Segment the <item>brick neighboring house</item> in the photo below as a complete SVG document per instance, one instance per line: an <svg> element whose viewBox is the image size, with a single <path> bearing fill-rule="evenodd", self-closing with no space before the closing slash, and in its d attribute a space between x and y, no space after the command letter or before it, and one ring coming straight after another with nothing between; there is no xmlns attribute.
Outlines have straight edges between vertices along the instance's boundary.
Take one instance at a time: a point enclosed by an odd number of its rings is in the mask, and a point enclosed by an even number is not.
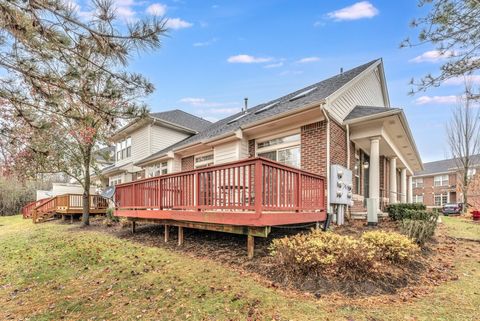
<svg viewBox="0 0 480 321"><path fill-rule="evenodd" d="M442 208L444 204L451 203L463 203L463 197L459 180L462 174L457 163L456 159L452 158L443 160L424 163L424 170L415 172L412 183L413 195L413 201L424 204L429 208ZM472 167L469 171L468 176L472 177L478 174L477 168L480 167L480 155L476 155L472 157ZM477 195L469 193L474 197Z"/></svg>

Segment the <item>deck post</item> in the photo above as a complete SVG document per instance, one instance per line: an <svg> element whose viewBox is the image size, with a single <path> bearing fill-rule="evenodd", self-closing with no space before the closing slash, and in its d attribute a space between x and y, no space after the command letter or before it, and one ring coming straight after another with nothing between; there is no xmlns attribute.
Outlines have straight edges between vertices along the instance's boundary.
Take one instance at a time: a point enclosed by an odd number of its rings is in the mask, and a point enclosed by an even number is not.
<svg viewBox="0 0 480 321"><path fill-rule="evenodd" d="M255 160L254 179L254 197L255 197L254 201L255 211L257 215L261 215L263 202L262 187L262 182L263 178L262 171L262 163L260 159Z"/></svg>
<svg viewBox="0 0 480 321"><path fill-rule="evenodd" d="M165 243L169 241L169 225L166 225L165 223L164 228L164 241Z"/></svg>
<svg viewBox="0 0 480 321"><path fill-rule="evenodd" d="M132 233L134 234L136 231L136 221L132 221Z"/></svg>
<svg viewBox="0 0 480 321"><path fill-rule="evenodd" d="M248 235L247 238L247 249L248 259L253 259L254 255L254 236L252 235Z"/></svg>
<svg viewBox="0 0 480 321"><path fill-rule="evenodd" d="M72 213L70 216L70 223L73 224L74 222L74 216Z"/></svg>
<svg viewBox="0 0 480 321"><path fill-rule="evenodd" d="M66 221L66 215L63 215L62 213L62 221Z"/></svg>
<svg viewBox="0 0 480 321"><path fill-rule="evenodd" d="M179 226L178 229L178 246L182 246L184 242L184 231L183 227Z"/></svg>

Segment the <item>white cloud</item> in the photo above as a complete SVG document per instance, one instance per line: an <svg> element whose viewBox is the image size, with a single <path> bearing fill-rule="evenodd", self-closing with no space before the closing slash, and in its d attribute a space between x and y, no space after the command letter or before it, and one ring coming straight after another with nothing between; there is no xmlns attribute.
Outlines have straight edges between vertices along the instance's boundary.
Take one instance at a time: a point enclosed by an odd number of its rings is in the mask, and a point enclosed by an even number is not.
<svg viewBox="0 0 480 321"><path fill-rule="evenodd" d="M445 80L444 84L447 85L455 85L453 86L460 85L464 85L465 83L473 85L480 85L480 75L468 75L470 76L460 77L456 77Z"/></svg>
<svg viewBox="0 0 480 321"><path fill-rule="evenodd" d="M303 64L304 63L310 63L319 61L321 59L318 57L307 57L300 59L295 62Z"/></svg>
<svg viewBox="0 0 480 321"><path fill-rule="evenodd" d="M320 27L325 25L326 23L323 21L315 21L313 25L315 27Z"/></svg>
<svg viewBox="0 0 480 321"><path fill-rule="evenodd" d="M459 97L455 96L456 95L436 96L428 96L424 95L416 99L415 102L417 105L436 104L456 104L458 101Z"/></svg>
<svg viewBox="0 0 480 321"><path fill-rule="evenodd" d="M337 21L352 20L356 20L366 18L371 18L379 14L379 10L373 6L370 2L366 1L362 1L354 4L350 6L334 11L327 14L328 17Z"/></svg>
<svg viewBox="0 0 480 321"><path fill-rule="evenodd" d="M131 20L135 15L135 11L134 11L129 7L117 7L115 11L117 16L122 19L127 20Z"/></svg>
<svg viewBox="0 0 480 321"><path fill-rule="evenodd" d="M165 15L167 10L167 6L163 4L159 3L153 3L147 7L146 12L147 13L154 16L163 16Z"/></svg>
<svg viewBox="0 0 480 321"><path fill-rule="evenodd" d="M268 58L256 57L249 55L244 54L240 54L240 55L231 56L226 60L230 63L243 63L247 64L256 63L263 63L272 61L272 58Z"/></svg>
<svg viewBox="0 0 480 321"><path fill-rule="evenodd" d="M186 97L181 99L180 98L179 102L192 106L197 107L208 107L210 108L215 107L215 109L209 111L214 111L220 113L231 113L234 111L238 111L238 107L231 107L232 105L236 105L236 103L230 102L225 103L208 101L204 98L194 97Z"/></svg>
<svg viewBox="0 0 480 321"><path fill-rule="evenodd" d="M294 75L298 75L303 74L303 71L299 70L288 70L284 71L278 74L281 76Z"/></svg>
<svg viewBox="0 0 480 321"><path fill-rule="evenodd" d="M285 64L282 62L277 62L279 63L275 63L269 64L264 66L264 68L276 68L281 67Z"/></svg>
<svg viewBox="0 0 480 321"><path fill-rule="evenodd" d="M169 18L166 23L166 26L167 28L176 30L181 29L192 27L194 25L191 23L186 21L179 18Z"/></svg>
<svg viewBox="0 0 480 321"><path fill-rule="evenodd" d="M437 50L432 50L423 53L420 55L414 58L409 60L409 62L419 63L424 62L431 62L435 63L448 58L456 56L456 52L450 50L444 51L446 52L441 52Z"/></svg>
<svg viewBox="0 0 480 321"><path fill-rule="evenodd" d="M208 46L216 42L217 40L217 38L213 38L209 40L204 42L197 42L192 45L195 47L201 47Z"/></svg>

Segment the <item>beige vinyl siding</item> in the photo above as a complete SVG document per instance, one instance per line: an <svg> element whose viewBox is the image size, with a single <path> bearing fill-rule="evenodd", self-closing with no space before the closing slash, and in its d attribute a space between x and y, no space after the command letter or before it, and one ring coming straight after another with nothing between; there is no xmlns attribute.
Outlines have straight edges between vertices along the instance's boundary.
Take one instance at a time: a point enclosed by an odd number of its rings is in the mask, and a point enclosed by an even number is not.
<svg viewBox="0 0 480 321"><path fill-rule="evenodd" d="M249 157L249 144L247 139L243 139L239 141L239 156L238 158L239 160L244 159Z"/></svg>
<svg viewBox="0 0 480 321"><path fill-rule="evenodd" d="M169 128L156 125L151 125L151 149L150 153L154 153L158 151L162 150L190 136L185 133Z"/></svg>
<svg viewBox="0 0 480 321"><path fill-rule="evenodd" d="M214 164L220 164L238 160L238 141L232 141L234 142L230 142L219 145L214 147Z"/></svg>
<svg viewBox="0 0 480 321"><path fill-rule="evenodd" d="M377 68L361 78L352 86L331 102L328 108L335 119L340 122L347 116L354 107L358 105L373 106L385 107L385 101L382 89L382 84Z"/></svg>
<svg viewBox="0 0 480 321"><path fill-rule="evenodd" d="M145 126L131 133L129 136L132 140L132 146L131 157L125 158L121 160L116 160L116 166L120 166L137 161L141 159L150 155L149 140L149 126Z"/></svg>

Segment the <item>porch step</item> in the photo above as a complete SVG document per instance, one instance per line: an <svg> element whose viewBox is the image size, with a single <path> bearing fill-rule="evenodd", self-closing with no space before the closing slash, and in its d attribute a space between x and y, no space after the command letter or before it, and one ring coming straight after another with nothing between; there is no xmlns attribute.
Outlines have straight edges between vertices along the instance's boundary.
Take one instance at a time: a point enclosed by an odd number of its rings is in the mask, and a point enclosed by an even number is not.
<svg viewBox="0 0 480 321"><path fill-rule="evenodd" d="M352 212L351 217L353 218L351 219L366 220L367 218L367 212ZM384 212L380 212L378 215L379 218L384 218L388 217L388 213Z"/></svg>

